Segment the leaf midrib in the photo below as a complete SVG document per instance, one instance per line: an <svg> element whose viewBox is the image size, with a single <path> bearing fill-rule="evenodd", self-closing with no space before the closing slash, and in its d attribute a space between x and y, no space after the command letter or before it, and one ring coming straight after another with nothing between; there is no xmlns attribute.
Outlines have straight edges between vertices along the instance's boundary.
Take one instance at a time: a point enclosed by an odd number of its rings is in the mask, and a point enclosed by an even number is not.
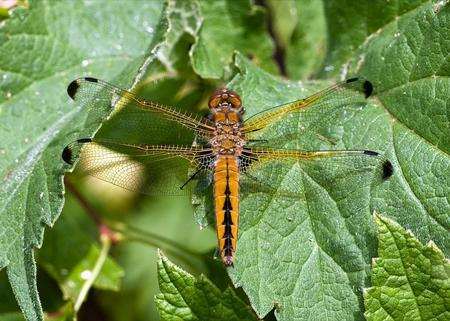
<svg viewBox="0 0 450 321"><path fill-rule="evenodd" d="M4 206L0 209L0 213L3 212L13 197L28 177L31 170L41 158L39 156L52 139L58 135L61 128L77 114L80 108L76 108L62 117L56 122L56 123L39 136L37 140L39 143L26 151L26 157L24 162L21 162L19 166L15 167L15 170L9 174L10 179L5 179L1 190L2 194L8 194L5 199ZM17 175L14 173L22 173L22 175ZM16 187L11 190L12 186Z"/></svg>
<svg viewBox="0 0 450 321"><path fill-rule="evenodd" d="M403 171L401 162L400 162L398 157L397 156L398 152L397 151L397 145L395 142L394 133L392 129L392 143L394 154L399 165L401 176L406 184L406 185L414 198L420 206L423 211L428 219L432 219L436 224L440 226L445 230L448 229L445 227L430 214L425 205L426 204L423 204L421 200L413 188L413 184L410 183ZM426 225L428 231L428 235L432 235L428 225ZM418 142L416 148L417 149L420 143L421 142ZM415 151L411 152L415 154Z"/></svg>
<svg viewBox="0 0 450 321"><path fill-rule="evenodd" d="M408 286L414 298L415 306L419 313L420 320L424 320L423 315L422 317L421 309L419 309L419 304L417 300L417 298L413 289L412 290L411 282L408 275L407 270L404 263L402 254L398 245L396 237L390 229L388 225L386 225L383 221L383 223L389 232L393 240L397 250L399 259L400 259L404 273L406 279L408 283Z"/></svg>

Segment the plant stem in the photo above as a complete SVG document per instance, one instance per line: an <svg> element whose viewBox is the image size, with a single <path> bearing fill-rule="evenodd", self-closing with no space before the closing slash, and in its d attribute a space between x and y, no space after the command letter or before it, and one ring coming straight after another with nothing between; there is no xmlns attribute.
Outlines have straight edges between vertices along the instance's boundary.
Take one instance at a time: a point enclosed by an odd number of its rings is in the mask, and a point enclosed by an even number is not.
<svg viewBox="0 0 450 321"><path fill-rule="evenodd" d="M98 227L100 235L107 235L112 242L114 243L119 240L125 240L138 242L146 244L156 248L161 248L169 252L183 261L190 265L185 254L195 257L199 259L203 259L203 254L192 250L173 240L133 226L125 224L122 222L110 220L105 222L101 214L95 209L70 180L66 176L65 181L67 189L73 194L85 211ZM121 236L116 235L120 232ZM167 246L171 247L172 249L165 247Z"/></svg>
<svg viewBox="0 0 450 321"><path fill-rule="evenodd" d="M92 274L86 281L83 285L77 298L74 307L74 312L78 312L82 304L86 298L88 293L94 282L98 276L105 262L111 247L111 238L106 235L101 235L101 245L102 245L100 254L96 262L92 271Z"/></svg>

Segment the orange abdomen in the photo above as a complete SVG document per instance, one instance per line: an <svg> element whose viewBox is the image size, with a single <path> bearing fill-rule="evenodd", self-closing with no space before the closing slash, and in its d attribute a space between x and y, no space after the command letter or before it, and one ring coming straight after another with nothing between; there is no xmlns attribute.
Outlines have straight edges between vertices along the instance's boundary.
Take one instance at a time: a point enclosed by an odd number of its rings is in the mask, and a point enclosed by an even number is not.
<svg viewBox="0 0 450 321"><path fill-rule="evenodd" d="M214 197L216 221L216 227L220 253L222 259L225 265L229 266L233 264L234 254L236 250L236 245L238 229L239 205L239 172L237 158L233 156L219 156L215 166L214 175Z"/></svg>

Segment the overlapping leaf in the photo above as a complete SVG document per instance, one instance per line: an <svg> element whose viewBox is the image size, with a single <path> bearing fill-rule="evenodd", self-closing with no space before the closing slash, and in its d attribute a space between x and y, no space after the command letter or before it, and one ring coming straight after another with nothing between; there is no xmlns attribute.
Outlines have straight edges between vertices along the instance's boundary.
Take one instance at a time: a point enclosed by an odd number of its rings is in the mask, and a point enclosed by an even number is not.
<svg viewBox="0 0 450 321"><path fill-rule="evenodd" d="M81 135L90 136L99 125L101 119L95 119L79 106L70 105L65 86L74 78L86 74L108 78L129 87L135 78L141 65L149 59L152 41L155 27L160 17L162 4L158 2L126 4L117 2L113 5L105 6L101 3L62 2L58 3L33 2L28 10L17 10L0 30L0 112L1 116L0 175L2 182L0 194L0 266L7 267L8 276L19 304L29 320L42 320L42 313L36 287L33 248L41 245L45 224L52 225L61 210L63 199L61 175L64 167L60 158L62 148L65 144ZM109 112L110 106L98 106L104 109L104 117Z"/></svg>
<svg viewBox="0 0 450 321"><path fill-rule="evenodd" d="M276 314L279 320L303 320L315 315L322 320L354 320L362 317L360 310L360 288L364 285L371 256L374 252L375 241L370 212L370 192L381 184L381 158L354 158L350 157L306 162L286 162L284 166L263 168L259 174L275 186L291 186L294 181L299 197L290 197L264 192L248 195L241 195L241 207L240 234L235 266L228 271L236 286L242 286L259 316L263 316L276 306ZM369 149L383 152L385 138L379 128L384 127L382 113L372 100L367 105L363 103L345 106L336 105L322 110L317 109L294 115L267 129L260 137L276 141L277 147L299 148L306 150L331 149ZM240 72L229 85L242 95L248 118L257 111L302 97L319 90L330 84L319 82L306 84L284 82L256 68L240 55L236 56L236 64ZM205 209L200 205L197 214Z"/></svg>
<svg viewBox="0 0 450 321"><path fill-rule="evenodd" d="M425 247L409 231L405 231L400 225L387 218L377 215L375 219L378 227L379 245L378 252L379 257L373 261L372 287L367 289L364 294L366 310L365 314L368 321L395 320L448 320L450 316L450 264L441 251L433 242L429 242Z"/></svg>
<svg viewBox="0 0 450 321"><path fill-rule="evenodd" d="M386 155L394 164L395 176L388 182L375 186L368 180L358 180L359 190L350 180L331 187L326 172L313 176L307 168L293 167L280 174L284 183L295 179L301 182L305 192L303 199L288 202L272 196L243 198L241 208L241 231L235 268L229 271L236 285L243 287L259 315L264 315L276 305L279 320L309 319L314 315L323 320L357 320L363 318L360 307L361 288L366 283L370 257L374 255L374 232L369 213L374 209L385 212L413 231L423 241L433 240L447 252L449 248L449 162L448 151L449 121L448 116L450 83L448 66L449 4L427 2L423 4L408 4L409 11L402 8L377 22L365 19L373 31L357 53L346 53L350 60L344 66L336 68L345 76L360 74L373 81L377 96L362 110L343 109L324 112L318 111L297 120L296 126L298 137L284 142L303 149L352 148L364 148L385 151ZM255 106L261 109L308 94L301 84L283 83L251 67L238 56L236 65L241 72L230 85L242 94L247 111L255 113ZM337 142L334 147L317 138L316 132ZM287 120L282 129L287 132L292 123ZM334 171L338 172L343 169L337 166Z"/></svg>
<svg viewBox="0 0 450 321"><path fill-rule="evenodd" d="M377 96L362 110L343 109L332 111L315 111L297 119L298 123L287 120L278 134L297 130L298 136L285 139L285 144L306 149L348 148L362 148L386 151L386 156L393 161L396 175L389 182L370 188L370 180L358 180L359 189L352 189L352 193L345 194L354 183L328 186L326 172L313 176L308 170L294 167L280 174L285 182L299 179L305 191L304 199L287 202L272 196L243 198L241 208L241 233L238 248L236 268L230 271L235 284L243 287L257 312L264 316L277 302L279 319L286 320L306 318L321 313L324 320L352 320L362 318L358 302L361 297L360 289L366 282L369 259L374 253L374 232L369 212L374 209L387 212L413 231L422 240L433 240L445 250L449 248L449 206L447 197L449 182L448 135L448 102L449 85L447 68L449 13L448 5L439 7L426 3L387 24L384 29L373 35L342 69L346 76L361 74L373 81ZM230 85L242 94L247 111L255 113L254 105L261 109L307 94L302 84L282 83L248 65L238 55L237 66L241 72ZM338 142L334 147L319 139L317 133ZM266 131L268 135L277 136L276 132ZM343 170L337 166L335 172ZM295 130L286 129L293 125Z"/></svg>
<svg viewBox="0 0 450 321"><path fill-rule="evenodd" d="M202 26L199 32L197 41L192 49L191 56L192 64L195 72L204 78L224 78L230 74L229 65L231 65L233 52L237 50L248 55L254 59L255 63L267 70L276 72L276 68L275 64L272 60L273 44L266 30L265 17L265 13L261 7L252 5L250 1L245 0L241 1L227 0L222 1L199 1L202 22Z"/></svg>
<svg viewBox="0 0 450 321"><path fill-rule="evenodd" d="M237 297L235 293L229 288L222 292L216 287L204 276L196 278L175 265L171 262L160 252L158 264L158 274L159 286L162 293L157 295L155 299L162 320L166 321L179 320L212 321L220 321L257 320L249 307Z"/></svg>

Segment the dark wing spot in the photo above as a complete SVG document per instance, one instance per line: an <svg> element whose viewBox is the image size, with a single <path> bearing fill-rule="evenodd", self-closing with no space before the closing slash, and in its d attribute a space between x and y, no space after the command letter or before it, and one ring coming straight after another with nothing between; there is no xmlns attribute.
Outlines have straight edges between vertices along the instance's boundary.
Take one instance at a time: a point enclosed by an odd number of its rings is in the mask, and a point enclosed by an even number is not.
<svg viewBox="0 0 450 321"><path fill-rule="evenodd" d="M62 153L62 159L68 164L72 165L73 163L73 155L72 150L70 145L65 147Z"/></svg>
<svg viewBox="0 0 450 321"><path fill-rule="evenodd" d="M74 99L74 97L77 92L79 87L79 82L77 78L76 80L72 81L67 88L67 92L69 96L73 99Z"/></svg>
<svg viewBox="0 0 450 321"><path fill-rule="evenodd" d="M82 138L66 146L63 151L61 156L64 161L68 164L73 165L75 161L76 157L76 156L73 149L78 150L77 145L81 143L82 144L92 142L92 138Z"/></svg>
<svg viewBox="0 0 450 321"><path fill-rule="evenodd" d="M373 90L373 86L371 82L367 80L365 81L364 82L363 86L365 97L367 98L372 94Z"/></svg>
<svg viewBox="0 0 450 321"><path fill-rule="evenodd" d="M355 78L350 78L346 80L346 83L351 83L356 81L360 78L357 77L353 77Z"/></svg>
<svg viewBox="0 0 450 321"><path fill-rule="evenodd" d="M392 163L388 160L386 160L383 164L383 177L382 175L383 180L386 180L392 176L393 172L393 167Z"/></svg>
<svg viewBox="0 0 450 321"><path fill-rule="evenodd" d="M379 154L379 153L374 151L368 150L364 150L364 152L362 152L366 155L373 156L378 156Z"/></svg>
<svg viewBox="0 0 450 321"><path fill-rule="evenodd" d="M84 79L89 82L93 82L97 83L98 81L98 79L90 77L85 77Z"/></svg>

